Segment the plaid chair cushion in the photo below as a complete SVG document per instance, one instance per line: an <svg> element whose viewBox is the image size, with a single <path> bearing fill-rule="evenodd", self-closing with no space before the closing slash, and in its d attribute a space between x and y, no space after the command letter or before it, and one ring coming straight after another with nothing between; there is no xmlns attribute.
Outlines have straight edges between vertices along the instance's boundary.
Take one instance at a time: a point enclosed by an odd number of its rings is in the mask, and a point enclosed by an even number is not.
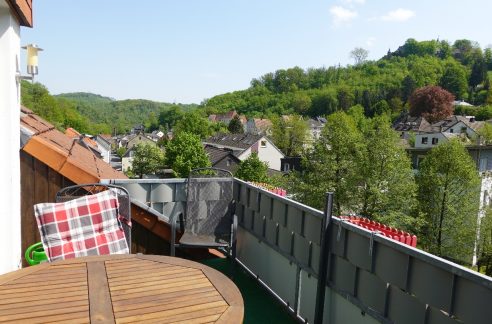
<svg viewBox="0 0 492 324"><path fill-rule="evenodd" d="M35 215L45 251L50 261L73 258L90 255L121 254L130 253L124 232L118 217L118 203L117 194L111 190L107 190L98 194L85 196L62 203L42 203L34 206Z"/></svg>

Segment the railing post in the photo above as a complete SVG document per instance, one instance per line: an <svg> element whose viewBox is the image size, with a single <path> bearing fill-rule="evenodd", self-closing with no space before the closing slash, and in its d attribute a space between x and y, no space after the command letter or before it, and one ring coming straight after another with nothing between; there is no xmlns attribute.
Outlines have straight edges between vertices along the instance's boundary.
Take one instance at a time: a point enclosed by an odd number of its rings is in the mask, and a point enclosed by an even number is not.
<svg viewBox="0 0 492 324"><path fill-rule="evenodd" d="M321 243L319 264L318 275L318 279L315 310L314 324L322 324L323 320L325 293L328 271L328 266L330 246L331 240L330 236L332 212L333 200L334 193L329 191L326 195L326 202L324 211L324 215L322 223Z"/></svg>

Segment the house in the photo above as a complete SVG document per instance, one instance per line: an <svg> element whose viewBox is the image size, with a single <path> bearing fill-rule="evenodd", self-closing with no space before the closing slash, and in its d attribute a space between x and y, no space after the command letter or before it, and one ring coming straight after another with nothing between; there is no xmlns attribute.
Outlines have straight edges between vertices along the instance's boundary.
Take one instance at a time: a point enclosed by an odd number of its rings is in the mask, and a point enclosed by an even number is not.
<svg viewBox="0 0 492 324"><path fill-rule="evenodd" d="M96 143L98 148L101 153L102 158L106 163L110 163L111 161L111 153L112 149L111 144L111 137L109 137L109 138L101 135L96 135L93 139Z"/></svg>
<svg viewBox="0 0 492 324"><path fill-rule="evenodd" d="M393 123L392 128L399 134L401 139L408 140L410 133L415 133L422 132L430 130L431 125L425 118L421 117L414 117L407 114L403 114Z"/></svg>
<svg viewBox="0 0 492 324"><path fill-rule="evenodd" d="M246 133L254 135L265 135L270 136L271 134L272 122L268 119L253 118L249 118L247 121L246 126Z"/></svg>
<svg viewBox="0 0 492 324"><path fill-rule="evenodd" d="M0 215L1 224L0 231L0 274L20 268L22 255L21 246L21 219L20 196L20 165L19 148L20 136L19 132L20 104L20 90L21 84L20 80L21 68L24 72L25 62L21 62L21 27L33 27L32 0L0 0L0 105L2 113L0 135L3 141L3 149L2 166L0 170L0 181L4 188L0 200L2 211Z"/></svg>
<svg viewBox="0 0 492 324"><path fill-rule="evenodd" d="M213 146L217 148L226 148L232 150L234 155L240 160L242 161L248 158L253 153L257 153L260 160L267 163L271 169L279 171L281 170L280 159L284 157L284 155L266 136L249 134L217 134L203 141L205 145Z"/></svg>
<svg viewBox="0 0 492 324"><path fill-rule="evenodd" d="M140 124L136 125L132 128L130 132L131 134L135 134L144 133L145 129L145 126L143 124Z"/></svg>
<svg viewBox="0 0 492 324"><path fill-rule="evenodd" d="M233 173L237 170L241 161L238 157L235 156L232 149L224 148L220 148L213 146L209 145L205 145L204 149L209 158L212 167L214 167L222 169L227 170Z"/></svg>
<svg viewBox="0 0 492 324"><path fill-rule="evenodd" d="M287 173L291 171L302 171L302 158L299 156L295 156L293 157L285 157L281 159L281 171Z"/></svg>
<svg viewBox="0 0 492 324"><path fill-rule="evenodd" d="M123 147L128 150L135 146L139 144L147 144L155 146L158 145L154 141L150 139L143 133L140 133L136 134L132 134L126 135L120 139L118 146L119 147Z"/></svg>
<svg viewBox="0 0 492 324"><path fill-rule="evenodd" d="M321 132L327 121L326 118L322 117L316 117L315 119L311 118L307 120L307 124L309 129L309 137L311 142L318 140L321 134Z"/></svg>
<svg viewBox="0 0 492 324"><path fill-rule="evenodd" d="M210 114L208 118L210 122L221 122L227 125L229 124L231 120L237 116L238 116L242 124L245 125L247 120L245 116L244 115L240 115L234 110L233 110L223 114Z"/></svg>
<svg viewBox="0 0 492 324"><path fill-rule="evenodd" d="M484 122L476 121L474 116L452 116L432 124L426 127L426 130L417 133L415 137L415 148L423 148L432 147L452 138L460 137L467 141L469 140L474 141L478 139L478 131L484 124Z"/></svg>
<svg viewBox="0 0 492 324"><path fill-rule="evenodd" d="M82 134L70 127L65 130L65 135L66 135L74 140L79 141L80 144L87 147L89 149L93 151L93 152L97 157L102 159L103 157L102 153L99 149L97 142L92 139L90 135ZM106 160L107 163L110 160Z"/></svg>
<svg viewBox="0 0 492 324"><path fill-rule="evenodd" d="M157 142L162 138L163 138L165 134L160 130L154 130L153 132L146 136L152 140L152 141Z"/></svg>

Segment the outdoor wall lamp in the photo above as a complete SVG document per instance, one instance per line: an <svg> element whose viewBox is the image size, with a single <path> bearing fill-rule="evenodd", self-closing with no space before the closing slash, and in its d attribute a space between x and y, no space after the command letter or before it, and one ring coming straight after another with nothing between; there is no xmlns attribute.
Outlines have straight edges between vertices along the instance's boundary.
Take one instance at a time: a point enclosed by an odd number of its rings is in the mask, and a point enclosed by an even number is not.
<svg viewBox="0 0 492 324"><path fill-rule="evenodd" d="M28 44L30 45L23 46L22 49L26 49L27 51L27 73L31 75L29 76L22 76L20 71L18 67L17 73L16 80L17 78L17 83L20 83L22 79L23 80L29 80L34 81L34 76L38 74L38 52L44 50L40 48L35 44Z"/></svg>

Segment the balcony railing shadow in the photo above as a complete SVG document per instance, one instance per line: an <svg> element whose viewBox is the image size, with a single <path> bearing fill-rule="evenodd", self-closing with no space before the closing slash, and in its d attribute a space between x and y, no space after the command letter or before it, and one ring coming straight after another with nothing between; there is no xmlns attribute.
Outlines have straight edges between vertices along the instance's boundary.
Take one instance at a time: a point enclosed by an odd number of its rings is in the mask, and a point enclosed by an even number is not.
<svg viewBox="0 0 492 324"><path fill-rule="evenodd" d="M328 234L329 244L324 306L323 323L392 323L486 323L492 318L492 279L463 267L405 244L400 243L334 216ZM280 300L293 315L310 323L314 322L324 213L297 202L235 179L234 184L234 196L239 224L237 236L237 261L276 297ZM105 181L125 187L129 192L133 203L168 224L170 217L185 210L186 194L186 179L126 179Z"/></svg>

